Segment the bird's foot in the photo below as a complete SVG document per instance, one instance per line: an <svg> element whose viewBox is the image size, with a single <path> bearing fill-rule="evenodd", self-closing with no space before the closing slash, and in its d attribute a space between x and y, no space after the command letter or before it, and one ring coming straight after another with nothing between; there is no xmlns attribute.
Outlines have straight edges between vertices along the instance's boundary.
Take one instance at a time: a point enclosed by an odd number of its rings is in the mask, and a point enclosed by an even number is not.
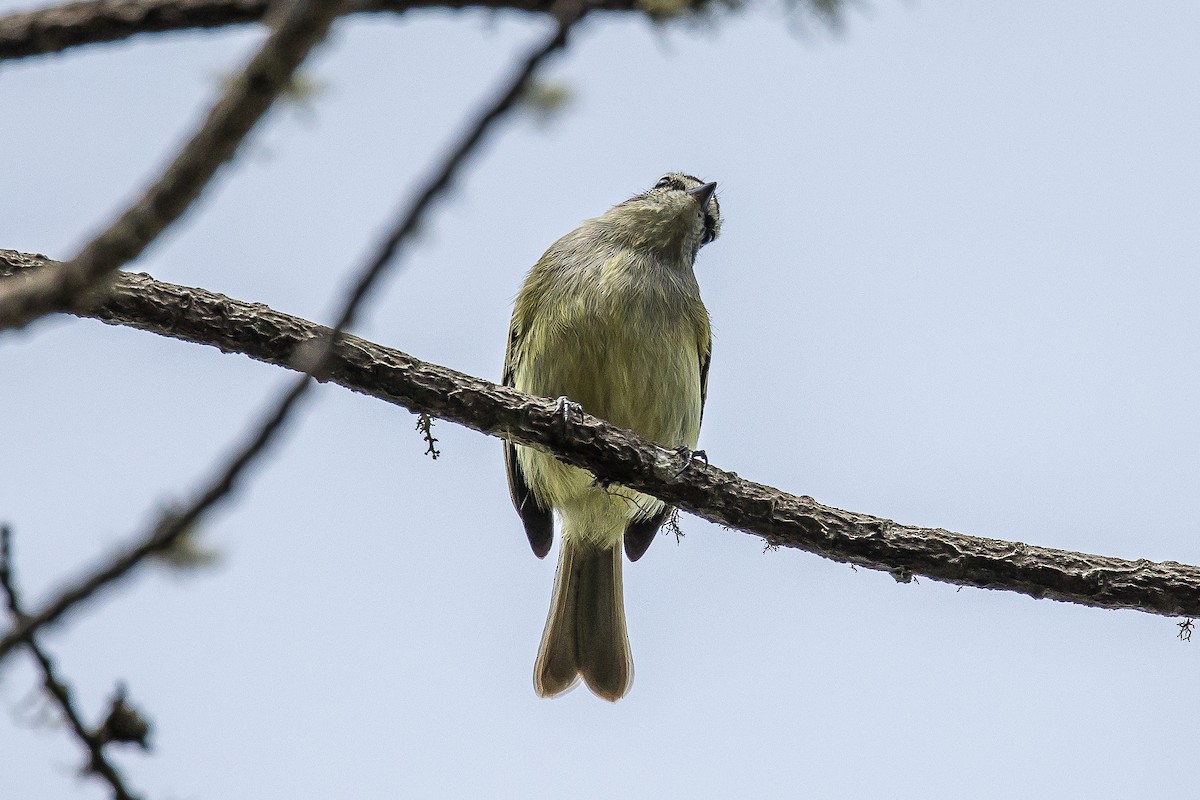
<svg viewBox="0 0 1200 800"><path fill-rule="evenodd" d="M682 465L674 477L677 478L685 472L694 460L702 460L707 466L709 463L707 455L704 450L697 450L693 451L685 446L681 446L675 449L676 456L682 461Z"/></svg>
<svg viewBox="0 0 1200 800"><path fill-rule="evenodd" d="M584 413L583 408L580 404L570 400L567 396L563 395L556 399L556 412L561 419L564 425L569 425L573 419L582 421Z"/></svg>

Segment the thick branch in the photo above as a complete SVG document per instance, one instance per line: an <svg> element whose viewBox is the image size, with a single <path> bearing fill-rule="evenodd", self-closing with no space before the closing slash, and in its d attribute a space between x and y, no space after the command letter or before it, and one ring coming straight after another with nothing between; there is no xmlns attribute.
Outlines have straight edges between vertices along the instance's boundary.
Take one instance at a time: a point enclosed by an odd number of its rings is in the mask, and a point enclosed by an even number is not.
<svg viewBox="0 0 1200 800"><path fill-rule="evenodd" d="M239 145L290 80L292 73L321 39L342 6L340 0L288 0L277 5L283 14L275 20L276 28L214 106L201 126L143 195L68 262L43 271L25 281L0 281L0 329L18 327L52 311L78 306L85 294L92 300L103 294L104 281L116 270L139 255L166 227L180 217L198 196L219 167L233 156Z"/></svg>
<svg viewBox="0 0 1200 800"><path fill-rule="evenodd" d="M205 29L259 22L269 6L268 0L91 0L13 14L0 18L0 60L59 52L80 45L119 41L139 34L194 29ZM466 8L511 9L529 12L550 12L553 0L356 0L346 9L351 12L399 12L422 8L462 9ZM648 5L637 0L601 0L590 5L594 8L621 11L633 11ZM687 0L686 7L701 8L712 0Z"/></svg>
<svg viewBox="0 0 1200 800"><path fill-rule="evenodd" d="M682 464L678 455L592 417L564 427L551 402L432 364L353 336L346 336L336 350L326 379L355 391L554 454L565 462L589 469L602 479L639 489L706 519L762 536L769 544L799 548L838 561L889 572L901 581L917 575L955 584L1008 591L1103 608L1126 608L1164 615L1200 617L1200 568L1173 562L1132 561L904 525L885 519L836 509L753 482L708 465L693 462L678 476ZM295 350L328 335L328 329L258 304L245 303L212 292L159 282L143 274L120 274L109 299L87 316L241 354L290 369ZM49 262L44 258L0 249L0 272L43 268ZM0 659L21 636L18 630L0 640Z"/></svg>

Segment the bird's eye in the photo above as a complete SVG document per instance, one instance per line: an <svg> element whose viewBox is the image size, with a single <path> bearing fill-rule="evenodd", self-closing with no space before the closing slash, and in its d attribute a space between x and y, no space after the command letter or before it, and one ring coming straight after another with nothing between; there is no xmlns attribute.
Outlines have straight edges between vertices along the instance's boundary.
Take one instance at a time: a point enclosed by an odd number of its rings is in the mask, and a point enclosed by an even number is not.
<svg viewBox="0 0 1200 800"><path fill-rule="evenodd" d="M670 175L665 175L657 182L654 188L666 188L670 187L672 183L672 179Z"/></svg>

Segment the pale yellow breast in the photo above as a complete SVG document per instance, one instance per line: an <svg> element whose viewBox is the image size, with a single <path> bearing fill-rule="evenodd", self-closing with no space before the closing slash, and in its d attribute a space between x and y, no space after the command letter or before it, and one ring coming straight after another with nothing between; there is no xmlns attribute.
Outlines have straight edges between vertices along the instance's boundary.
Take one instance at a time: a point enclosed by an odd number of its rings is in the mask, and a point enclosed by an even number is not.
<svg viewBox="0 0 1200 800"><path fill-rule="evenodd" d="M546 397L566 396L582 405L585 411L669 447L696 445L699 433L701 404L700 379L702 331L698 330L694 315L684 314L668 292L644 292L637 282L612 278L587 291L571 293L559 302L549 298L544 307L552 309L532 320L524 336L533 346L526 350L515 376L517 389Z"/></svg>
<svg viewBox="0 0 1200 800"><path fill-rule="evenodd" d="M513 377L517 390L552 398L565 396L582 405L585 411L668 447L697 446L701 413L701 351L708 339L707 319L691 274L674 282L624 254L616 254L588 273L578 273L554 284L525 323L522 351ZM552 457L520 447L518 459L534 493L560 510L596 518L589 527L601 528L601 522L647 516L662 506L657 500L619 487L598 488L589 473L565 466Z"/></svg>

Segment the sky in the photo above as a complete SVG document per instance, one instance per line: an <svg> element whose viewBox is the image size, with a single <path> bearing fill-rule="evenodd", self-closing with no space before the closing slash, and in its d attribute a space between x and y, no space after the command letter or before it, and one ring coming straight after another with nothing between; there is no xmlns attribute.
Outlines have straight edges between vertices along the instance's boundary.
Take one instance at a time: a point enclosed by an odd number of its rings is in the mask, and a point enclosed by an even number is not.
<svg viewBox="0 0 1200 800"><path fill-rule="evenodd" d="M526 270L555 238L676 168L718 182L725 228L696 264L715 335L702 445L714 465L838 507L971 534L1115 556L1200 563L1200 314L1200 81L1200 7L1190 3L878 1L853 7L839 32L795 23L781 7L758 3L709 25L654 25L629 15L599 15L583 24L546 76L571 88L572 102L550 121L515 116L490 137L366 309L357 333L429 361L498 380L512 300ZM921 581L905 584L685 516L683 540L662 536L624 578L636 678L631 695L614 706L579 690L553 701L535 697L530 675L549 600L555 560L533 558L508 497L499 441L439 422L441 459L429 459L408 411L329 386L318 388L268 462L202 529L220 563L185 575L156 566L106 594L43 639L94 719L120 679L154 725L154 753L116 752L131 784L150 798L635 797L1149 797L1193 791L1200 643L1180 642L1174 620ZM277 108L192 211L130 268L328 323L343 287L463 122L549 29L548 20L512 14L426 12L343 20L307 67L320 89L307 105ZM291 376L248 358L65 316L0 336L1 520L14 526L18 572L31 607L131 537L225 457ZM259 28L165 35L0 65L0 246L66 259L151 179L262 36ZM75 778L81 755L67 733L37 721L33 670L18 656L0 671L0 792L6 797L106 797L103 785Z"/></svg>

